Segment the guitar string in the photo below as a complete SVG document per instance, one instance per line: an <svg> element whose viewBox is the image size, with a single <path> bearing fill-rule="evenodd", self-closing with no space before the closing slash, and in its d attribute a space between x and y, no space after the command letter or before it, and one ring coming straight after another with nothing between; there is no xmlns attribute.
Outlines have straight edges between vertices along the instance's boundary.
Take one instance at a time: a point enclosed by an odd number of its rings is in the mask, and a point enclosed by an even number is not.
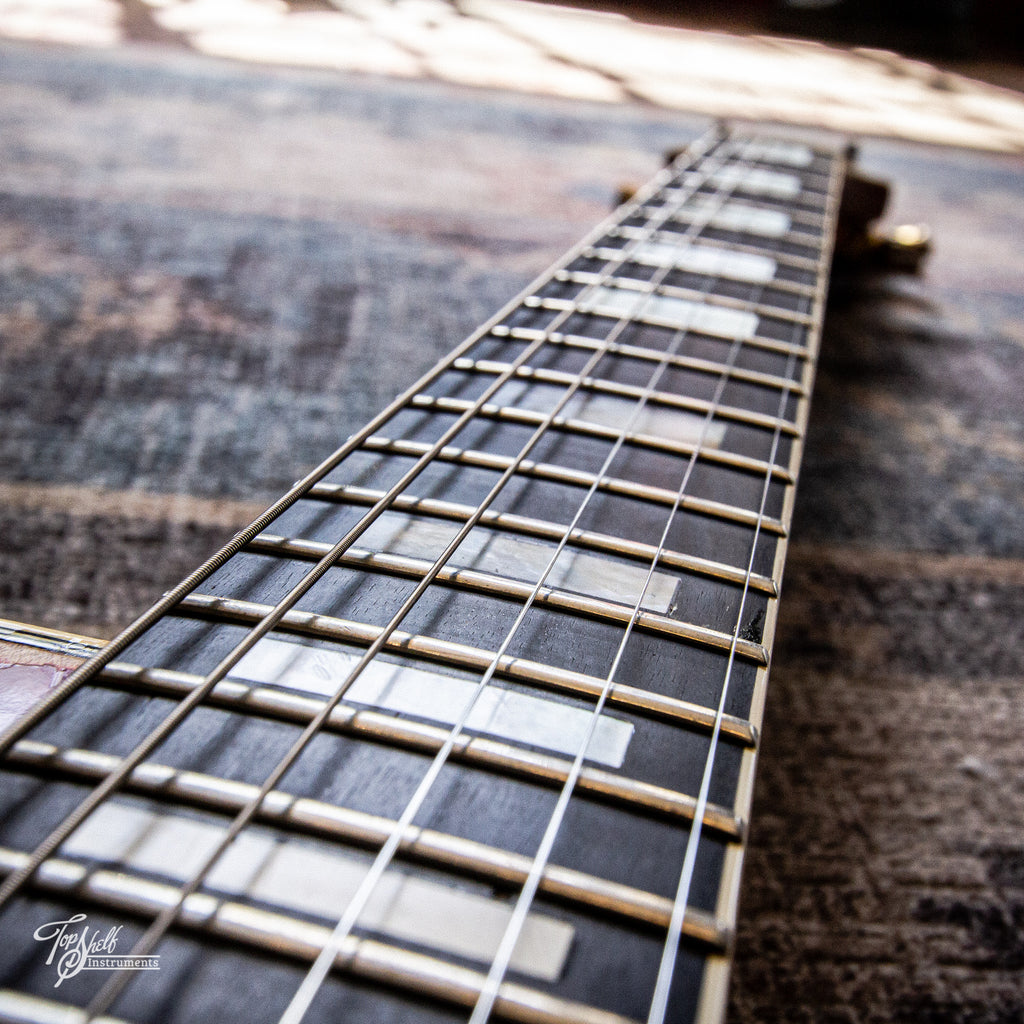
<svg viewBox="0 0 1024 1024"><path fill-rule="evenodd" d="M530 869L469 1020L469 1024L484 1024L489 1018L499 995L500 988L552 852L580 774L588 745L595 731L602 711L641 608L643 597L652 578L680 504L693 464L691 459L653 558L643 590L634 608L598 701L592 712L588 730L580 745ZM779 423L775 426L771 458L766 474L766 482L758 524L763 518L763 509L772 475L786 402L784 397L780 402ZM709 757L717 745L725 699L723 694L716 718L718 726L710 740ZM744 589L744 596L748 588L756 546L755 534ZM734 361L743 343L742 338L737 338L730 353L730 361ZM703 816L708 802L706 797L695 809L695 815ZM706 418L698 446L703 446L711 415ZM730 655L734 655L739 629L737 625L731 645ZM791 372L796 357L790 354L786 370ZM790 389L788 384L784 392L787 397ZM762 284L754 294L763 292Z"/></svg>
<svg viewBox="0 0 1024 1024"><path fill-rule="evenodd" d="M39 844L24 867L8 877L0 888L0 909L4 906L66 838L127 778L131 771L162 742L260 638L276 625L287 611L335 562L386 509L397 495L430 463L444 446L479 410L486 402L548 339L571 314L573 310L566 310L554 318L545 330L483 393L376 503L361 519L242 641L167 718L164 722L131 752L120 767ZM667 180L671 180L671 172L665 168L619 215L621 219L637 208ZM721 140L713 130L695 141L690 151L692 161L700 159ZM12 730L10 736L5 735L4 742L13 741L21 732ZM620 266L625 258L608 266Z"/></svg>
<svg viewBox="0 0 1024 1024"><path fill-rule="evenodd" d="M621 431L544 569L480 680L416 790L392 828L388 837L324 946L278 1024L299 1024L323 983L337 955L398 849L404 834L428 796L477 702L533 605L540 590L596 491L602 478L624 443L672 356L688 335L690 329L689 325L679 328L648 382L629 419ZM611 342L633 319L619 323L605 343ZM716 211L716 206L702 223L696 223L697 236ZM648 297L644 295L634 308L631 317L640 312ZM730 190L719 190L715 197L722 201ZM691 466L700 448L699 444L690 457ZM729 380L727 368L723 373L723 381ZM710 289L716 279L710 279L706 287ZM708 418L719 402L717 396ZM683 237L691 236L689 228Z"/></svg>
<svg viewBox="0 0 1024 1024"><path fill-rule="evenodd" d="M683 922L695 871L697 855L702 834L702 817L708 803L717 747L735 660L736 646L743 620L760 532L771 482L770 468L763 484L757 523L755 527L743 590L713 729L712 741L704 767L693 821L687 841L668 930L661 957L653 995L646 1024L665 1024ZM822 285L827 262L831 254L837 201L840 160L834 157L824 212L824 224L833 224L832 235L822 237L819 257L818 292L814 299L819 329L824 297ZM769 465L775 464L781 433L777 425L774 434ZM788 383L779 400L779 415L781 419L791 389ZM808 331L808 341L816 358L820 338L812 338ZM792 378L794 370L794 355L787 358L787 378ZM814 366L813 357L808 366Z"/></svg>
<svg viewBox="0 0 1024 1024"><path fill-rule="evenodd" d="M553 265L540 275L444 358L410 386L365 426L296 483L251 524L239 533L72 673L65 681L51 691L28 712L0 731L0 759L20 740L46 719L113 660L162 619L171 614L181 601L219 569L326 476L419 393L451 369L456 361L541 288L597 241L620 226L624 209L628 211L638 208L662 186L670 171L666 168L643 187L633 199L611 213ZM725 137L723 126L716 124L691 143L674 164L684 172ZM0 909L8 898L5 887L0 886Z"/></svg>
<svg viewBox="0 0 1024 1024"><path fill-rule="evenodd" d="M683 920L689 901L689 893L695 869L697 851L702 830L702 819L709 801L710 787L722 722L728 697L737 643L745 614L750 582L771 482L771 468L768 469L762 489L757 519L753 531L747 569L731 639L722 687L715 713L709 748L703 769L692 822L686 845L666 940L660 961L651 1008L647 1020L649 1024L663 1024L668 1002ZM781 432L778 425L774 431L768 466L775 467ZM780 416L785 408L791 388L787 385L783 390L779 402ZM793 373L795 358L792 354L787 357L787 373Z"/></svg>
<svg viewBox="0 0 1024 1024"><path fill-rule="evenodd" d="M588 363L588 368L584 370L540 426L531 440L493 488L492 493L453 539L431 569L349 674L346 680L305 729L291 750L273 771L260 790L236 817L222 839L200 869L179 890L180 896L174 904L163 911L137 942L131 955L143 955L150 950L175 920L186 898L198 889L209 870L259 808L266 794L291 766L311 740L360 673L384 645L390 635L433 580L437 573L485 511L488 504L513 474L518 466L548 428L561 409L579 387L591 363L596 364L603 352L597 351ZM256 640L270 630L284 615L288 607L306 591L297 594L300 584L270 613L260 622L267 627L254 638L258 626L234 650L203 683L203 689L212 681L219 681L242 656L255 645ZM113 977L90 1004L86 1011L90 1021L113 1001L130 979L127 975ZM582 290L581 295L586 295L614 276L614 272L624 264L635 245L624 248L622 258L610 262L598 282ZM653 233L700 185L697 181L674 206L666 206L649 223L649 233ZM322 567L336 550L350 537L359 536L355 528L317 565ZM700 168L705 171L703 181L714 171L716 160L706 157L710 165ZM536 348L537 344L530 347L512 366L521 365ZM409 481L411 470L389 493L388 497L393 497L393 492ZM450 437L454 428L450 428L433 449L439 449ZM479 405L497 389L493 384L478 401ZM565 316L553 322L546 332L557 329ZM360 523L364 528L369 525L369 512ZM636 208L635 204L622 213L622 218ZM670 268L654 277L663 278ZM125 775L123 766L116 775ZM665 178L664 172L655 181ZM675 169L666 176L671 179ZM608 344L615 340L610 334ZM105 798L114 787L110 786Z"/></svg>

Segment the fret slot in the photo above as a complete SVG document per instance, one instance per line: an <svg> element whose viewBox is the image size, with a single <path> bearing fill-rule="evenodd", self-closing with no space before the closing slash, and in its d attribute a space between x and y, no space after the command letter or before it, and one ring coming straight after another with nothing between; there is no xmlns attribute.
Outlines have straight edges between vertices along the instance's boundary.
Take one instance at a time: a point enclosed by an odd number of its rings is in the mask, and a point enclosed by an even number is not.
<svg viewBox="0 0 1024 1024"><path fill-rule="evenodd" d="M736 640L725 632L674 619L664 614L644 608L635 614L637 628L726 651L735 645L736 654L757 664L767 664L767 655L762 645L744 640ZM634 615L631 605L542 586L536 594L535 604L565 613L621 623L628 623ZM520 603L529 597L533 589L532 585L483 571L446 566L437 573L436 582L443 585L463 588ZM427 572L431 563L423 559L379 553L353 546L339 561L339 565L419 579ZM249 552L275 558L312 561L319 561L330 548L329 544L263 534L248 545ZM664 598L659 594L651 599L660 603Z"/></svg>
<svg viewBox="0 0 1024 1024"><path fill-rule="evenodd" d="M457 740L450 756L455 763L551 789L562 787L572 763L564 758L518 747L485 737L463 734ZM637 814L681 822L692 821L697 800L689 794L588 765L583 768L577 787L580 796L621 806ZM359 709L339 704L324 723L325 731L432 757L449 736L447 728L411 721L369 709ZM215 685L208 702L219 708L300 724L308 723L323 706L323 699L227 680ZM129 686L132 692L182 699L197 687L203 677L185 672L144 668L120 663L106 668L100 679L107 684ZM726 808L709 803L704 816L704 827L729 840L740 840L746 825ZM216 615L225 621L245 621L248 616L235 614L242 602L217 602ZM212 609L187 609L209 617Z"/></svg>
<svg viewBox="0 0 1024 1024"><path fill-rule="evenodd" d="M405 827L399 851L405 860L463 874L498 887L523 885L532 862L531 857L420 826ZM397 825L395 820L275 790L263 799L257 818L265 824L368 849L380 848ZM595 912L662 929L669 927L672 907L671 899L566 867L551 864L543 874L539 890L549 898ZM132 771L127 786L130 791L159 800L182 803L225 814L234 814L257 795L258 788L212 776L147 762ZM89 750L60 748L50 744L22 740L7 759L15 769L96 782L119 768L121 759ZM729 933L708 913L691 907L684 920L683 933L698 942L723 951L729 941Z"/></svg>

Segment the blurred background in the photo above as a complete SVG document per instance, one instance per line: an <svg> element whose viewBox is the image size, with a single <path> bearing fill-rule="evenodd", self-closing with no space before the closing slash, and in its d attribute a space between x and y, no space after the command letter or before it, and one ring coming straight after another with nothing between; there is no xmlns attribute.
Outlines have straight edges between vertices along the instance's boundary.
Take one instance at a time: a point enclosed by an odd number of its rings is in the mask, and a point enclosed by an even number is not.
<svg viewBox="0 0 1024 1024"><path fill-rule="evenodd" d="M927 221L935 252L920 278L877 274L833 291L787 575L748 864L730 1018L735 1021L1002 1023L1024 1021L1024 762L1020 690L1024 677L1024 295L1024 85L1021 5L1008 1L810 0L557 6L512 0L0 0L0 616L102 637L113 636L515 293L606 213L617 187L654 174L664 150L686 142L720 116L817 137L860 139L863 167L893 182L889 222Z"/></svg>

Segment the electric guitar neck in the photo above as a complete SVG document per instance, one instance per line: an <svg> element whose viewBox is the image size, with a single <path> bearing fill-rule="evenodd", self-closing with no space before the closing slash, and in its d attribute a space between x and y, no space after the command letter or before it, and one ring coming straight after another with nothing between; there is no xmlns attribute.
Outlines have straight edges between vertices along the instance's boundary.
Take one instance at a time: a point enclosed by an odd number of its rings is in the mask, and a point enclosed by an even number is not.
<svg viewBox="0 0 1024 1024"><path fill-rule="evenodd" d="M437 1022L504 1020L532 1024L721 1021L777 609L846 165L845 155L819 146L716 130L692 145L645 188L197 571L15 721L1 743L0 1020L14 1021Z"/></svg>

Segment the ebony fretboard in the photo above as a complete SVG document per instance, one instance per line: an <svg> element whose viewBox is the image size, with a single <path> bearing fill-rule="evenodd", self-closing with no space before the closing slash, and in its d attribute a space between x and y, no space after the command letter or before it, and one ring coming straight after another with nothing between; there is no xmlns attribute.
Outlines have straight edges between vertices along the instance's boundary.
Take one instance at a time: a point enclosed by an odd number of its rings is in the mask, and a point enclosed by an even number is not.
<svg viewBox="0 0 1024 1024"><path fill-rule="evenodd" d="M843 163L837 154L791 142L713 133L686 151L650 185L61 688L8 737L2 766L0 1019L85 1021L96 1015L156 1024L191 1021L530 1022L714 1021L720 1019L780 582L815 364ZM117 926L116 953L158 956L159 970L63 970L37 932L78 913L102 935ZM61 1007L89 1007L86 1013L56 1018Z"/></svg>

